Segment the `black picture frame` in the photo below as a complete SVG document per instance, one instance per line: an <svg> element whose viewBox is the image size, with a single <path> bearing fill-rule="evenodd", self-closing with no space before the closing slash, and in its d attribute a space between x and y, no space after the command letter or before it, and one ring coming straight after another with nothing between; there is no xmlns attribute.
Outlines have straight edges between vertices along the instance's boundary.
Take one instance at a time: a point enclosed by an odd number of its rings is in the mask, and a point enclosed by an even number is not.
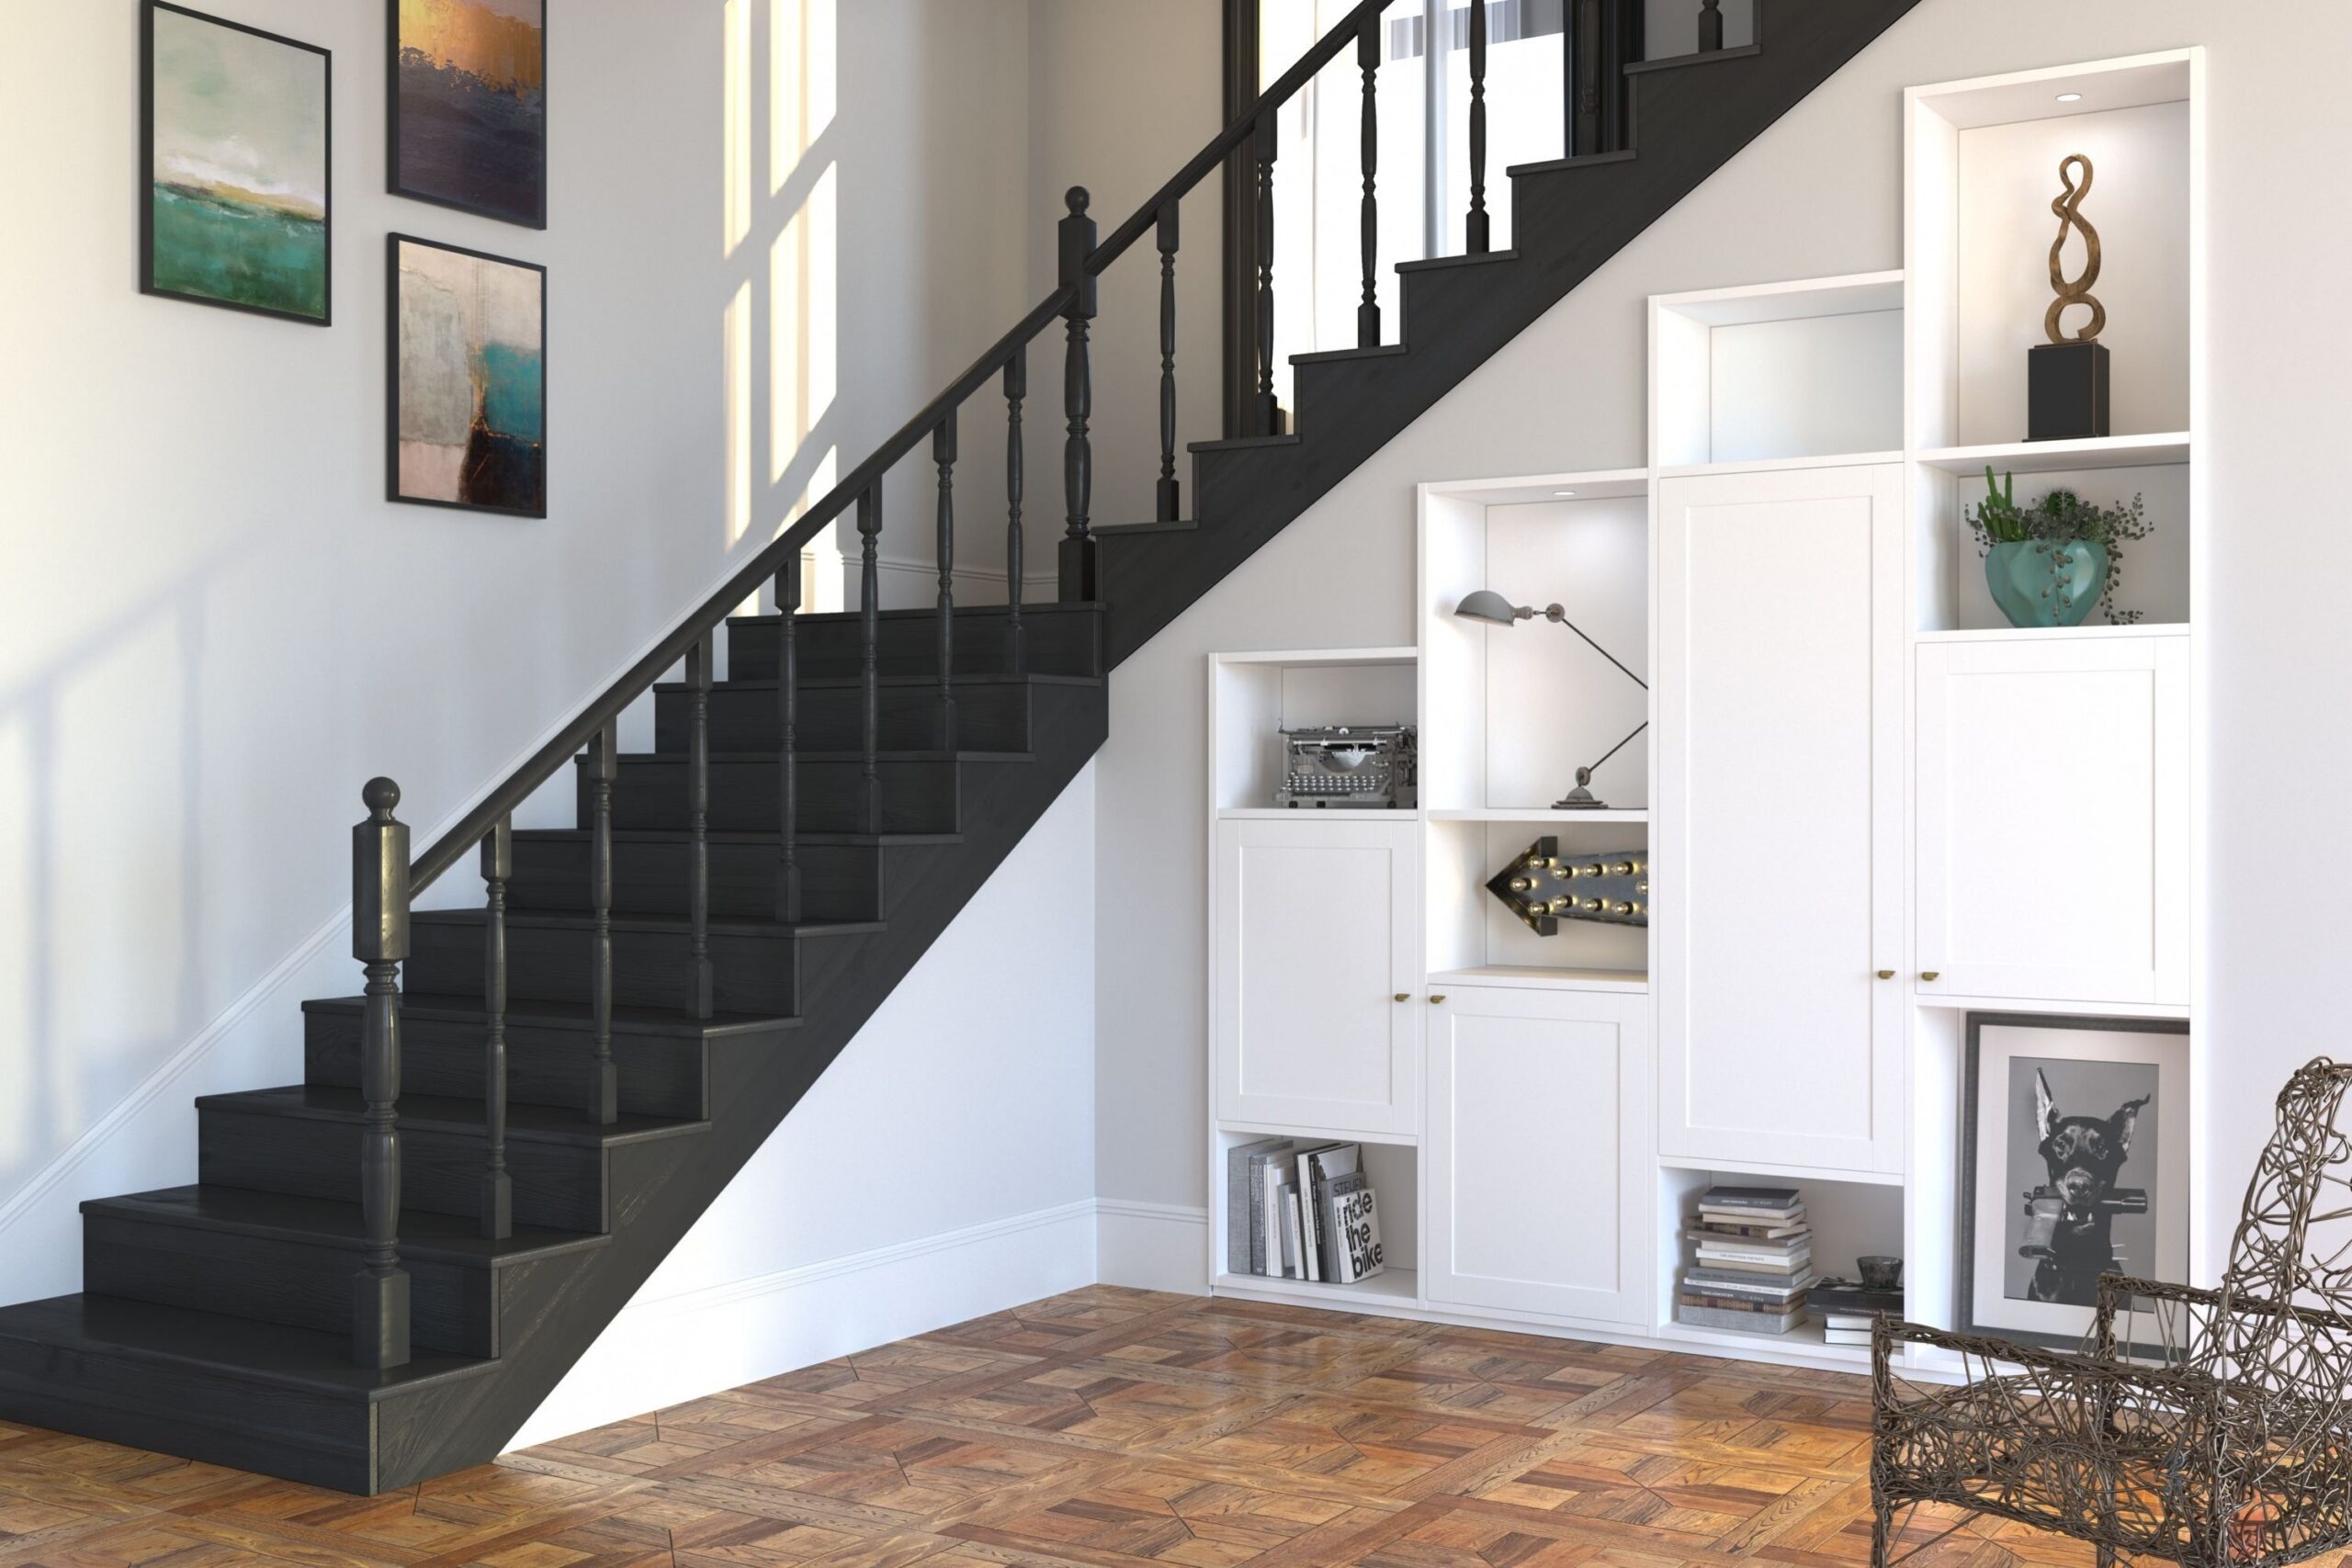
<svg viewBox="0 0 2352 1568"><path fill-rule="evenodd" d="M546 105L549 97L550 26L549 6L542 6L540 27L542 132L539 146L538 205L536 213L524 216L412 187L403 182L401 165L402 138L401 99L401 0L385 0L387 25L386 74L387 95L386 190L391 195L542 232L548 228L547 130Z"/></svg>
<svg viewBox="0 0 2352 1568"><path fill-rule="evenodd" d="M332 51L325 48L164 0L142 0L141 17L140 173L138 188L140 290L142 295L198 304L321 328L334 325L334 163ZM322 313L312 315L169 288L157 282L155 264L155 20L160 10L320 56L322 71L322 143L325 180L322 220L324 284Z"/></svg>
<svg viewBox="0 0 2352 1568"><path fill-rule="evenodd" d="M548 359L550 338L546 265L395 231L387 234L386 356L386 398L385 417L387 499L393 503L542 520L548 516L549 467L545 457L550 447ZM401 246L418 245L537 274L540 339L539 385L542 460L537 507L508 507L402 494L400 469L401 351Z"/></svg>
<svg viewBox="0 0 2352 1568"><path fill-rule="evenodd" d="M1956 1333L2006 1339L2052 1349L2080 1349L2083 1335L2037 1331L2018 1325L1980 1322L1976 1316L1974 1293L1978 1259L1976 1216L1978 1202L1982 1033L1988 1027L2098 1032L2190 1035L2189 1022L2176 1019L2096 1017L2036 1013L1970 1012L1966 1016L1959 1136L1960 1168L1956 1198L1957 1242L1953 1284L1952 1323ZM2135 1342L2128 1328L2121 1334L2124 1354L2143 1358L2160 1355L2160 1347ZM2187 1160L2187 1149L2173 1149L2171 1157ZM2185 1233L2188 1223L2185 1213L2177 1219ZM2081 1309L2087 1323L2090 1309Z"/></svg>

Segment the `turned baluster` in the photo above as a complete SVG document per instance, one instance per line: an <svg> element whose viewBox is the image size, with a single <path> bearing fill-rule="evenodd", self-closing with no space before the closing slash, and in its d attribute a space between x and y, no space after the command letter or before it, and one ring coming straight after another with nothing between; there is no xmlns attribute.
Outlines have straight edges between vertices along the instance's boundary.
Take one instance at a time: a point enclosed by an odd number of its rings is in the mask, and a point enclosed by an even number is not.
<svg viewBox="0 0 2352 1568"><path fill-rule="evenodd" d="M878 536L881 526L881 481L878 476L858 501L857 529L861 538L861 699L862 771L856 818L860 831L877 834L882 827L878 767L879 712L878 689Z"/></svg>
<svg viewBox="0 0 2352 1568"><path fill-rule="evenodd" d="M1486 94L1487 43L1487 0L1470 0L1468 19L1469 82L1468 137L1470 169L1470 206L1465 226L1465 248L1468 254L1480 254L1490 251L1490 223L1486 198L1486 175L1487 134Z"/></svg>
<svg viewBox="0 0 2352 1568"><path fill-rule="evenodd" d="M1698 22L1698 49L1704 53L1724 49L1724 17L1720 8L1720 0L1703 0Z"/></svg>
<svg viewBox="0 0 2352 1568"><path fill-rule="evenodd" d="M589 875L592 915L590 996L591 1051L585 1108L592 1122L609 1125L617 1120L616 1076L612 1049L613 998L613 950L611 919L613 900L612 795L618 765L616 721L608 718L592 739L587 755L591 837Z"/></svg>
<svg viewBox="0 0 2352 1568"><path fill-rule="evenodd" d="M938 734L941 750L953 752L956 746L956 716L954 688L954 565L955 547L953 471L957 454L957 416L951 409L933 432L933 456L938 477L936 536L937 590Z"/></svg>
<svg viewBox="0 0 2352 1568"><path fill-rule="evenodd" d="M1175 266L1179 245L1179 203L1171 198L1158 214L1157 246L1160 260L1159 338L1160 355L1159 406L1160 470L1157 487L1157 518L1164 523L1180 520L1181 497L1175 457L1176 410L1175 364L1177 313L1175 285Z"/></svg>
<svg viewBox="0 0 2352 1568"><path fill-rule="evenodd" d="M1584 156L1603 151L1601 130L1602 81L1601 39L1601 9L1604 0L1569 0L1571 11L1563 27L1568 125L1566 139L1566 156Z"/></svg>
<svg viewBox="0 0 2352 1568"><path fill-rule="evenodd" d="M1365 17L1358 44L1358 62L1362 77L1361 135L1362 195L1361 205L1361 241L1362 298L1358 311L1358 347L1376 347L1382 340L1381 311L1377 302L1376 266L1378 228L1376 186L1378 140L1375 79L1381 58L1381 15L1375 12Z"/></svg>
<svg viewBox="0 0 2352 1568"><path fill-rule="evenodd" d="M802 919L801 875L797 854L797 618L802 593L800 561L797 556L780 569L775 585L779 617L779 645L777 665L777 705L779 727L779 851L775 899L776 919L796 924Z"/></svg>
<svg viewBox="0 0 2352 1568"><path fill-rule="evenodd" d="M360 1074L363 1111L358 1179L363 1222L362 1269L354 1276L353 1348L356 1365L379 1370L401 1366L411 1359L411 1279L401 1266L398 1241L401 1176L397 1113L401 1075L399 965L410 954L409 830L392 816L401 794L393 780L372 779L362 791L369 818L353 829L354 953L366 976L361 1031Z"/></svg>
<svg viewBox="0 0 2352 1568"><path fill-rule="evenodd" d="M1068 215L1059 222L1058 240L1059 283L1074 291L1065 313L1068 325L1065 385L1066 429L1064 472L1067 508L1066 533L1059 548L1059 598L1064 602L1088 602L1097 597L1096 547L1090 525L1091 470L1091 386L1089 335L1098 302L1097 282L1085 265L1096 243L1097 224L1086 215L1091 197L1083 186L1072 186L1066 195Z"/></svg>
<svg viewBox="0 0 2352 1568"><path fill-rule="evenodd" d="M507 1005L507 886L513 874L512 814L501 816L481 843L481 865L486 890L484 960L484 998L487 1020L483 1060L483 1093L486 1153L480 1203L481 1235L492 1240L506 1239L512 1235L512 1183L506 1158L508 1085Z"/></svg>
<svg viewBox="0 0 2352 1568"><path fill-rule="evenodd" d="M695 1019L709 1019L715 1009L714 972L709 948L710 868L708 836L710 800L709 713L714 677L715 633L706 629L687 652L684 672L689 702L687 893L689 927L689 944L684 982L686 1013Z"/></svg>
<svg viewBox="0 0 2352 1568"><path fill-rule="evenodd" d="M1255 169L1257 251L1256 278L1257 389L1254 404L1255 433L1266 436L1283 434L1284 419L1274 389L1275 303L1273 283L1275 247L1274 173L1277 152L1278 111L1269 110L1255 125L1253 138Z"/></svg>
<svg viewBox="0 0 2352 1568"><path fill-rule="evenodd" d="M1026 394L1026 344L1015 349L1004 368L1003 387L1008 407L1008 432L1006 458L1008 513L1006 552L1008 581L1008 670L1014 674L1025 673L1025 632L1023 616L1025 542L1023 512L1024 480L1023 468L1023 403Z"/></svg>

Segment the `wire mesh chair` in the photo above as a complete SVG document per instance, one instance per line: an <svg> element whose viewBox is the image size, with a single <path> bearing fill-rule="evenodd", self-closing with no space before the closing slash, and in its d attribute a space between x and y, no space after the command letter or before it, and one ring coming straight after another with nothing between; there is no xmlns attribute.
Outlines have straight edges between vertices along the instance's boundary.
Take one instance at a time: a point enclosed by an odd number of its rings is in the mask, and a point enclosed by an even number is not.
<svg viewBox="0 0 2352 1568"><path fill-rule="evenodd" d="M2352 1216L2352 1143L2336 1123L2352 1069L2322 1057L2299 1069L2278 1097L2276 1127L2251 1182L2220 1289L2209 1291L2109 1274L2102 1278L2086 1347L2070 1354L1882 1318L1873 1331L1872 1566L1887 1568L1898 1515L1932 1502L2033 1525L2096 1545L2101 1568L2133 1554L2187 1564L2268 1568L2352 1545L2352 1241L2314 1233ZM1963 1381L1957 1386L1921 1384L1895 1374L1894 1354L1908 1344L1956 1354ZM2154 1326L2154 1342L2118 1349L2117 1319L2138 1303Z"/></svg>

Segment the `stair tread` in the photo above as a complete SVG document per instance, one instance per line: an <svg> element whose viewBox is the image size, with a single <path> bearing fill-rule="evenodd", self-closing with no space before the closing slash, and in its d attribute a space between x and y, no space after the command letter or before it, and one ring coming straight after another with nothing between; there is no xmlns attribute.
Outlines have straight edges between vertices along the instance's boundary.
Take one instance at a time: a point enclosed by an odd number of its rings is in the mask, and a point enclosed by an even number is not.
<svg viewBox="0 0 2352 1568"><path fill-rule="evenodd" d="M959 672L951 677L956 686L1035 684L1085 687L1102 686L1104 677L1097 676L1032 672ZM802 675L797 683L800 690L859 690L863 684L863 675L824 676ZM939 681L935 673L876 674L877 686L935 690ZM713 688L750 691L775 691L779 685L778 678L770 676L715 681ZM692 689L684 682L658 682L653 689L662 694L687 694Z"/></svg>
<svg viewBox="0 0 2352 1568"><path fill-rule="evenodd" d="M216 1185L198 1184L83 1201L82 1212L185 1224L196 1227L325 1242L356 1250L366 1244L365 1215L357 1203ZM608 1244L610 1237L598 1233L516 1225L507 1239L483 1238L477 1223L469 1217L404 1208L399 1225L402 1255L485 1265L548 1257Z"/></svg>
<svg viewBox="0 0 2352 1568"><path fill-rule="evenodd" d="M1027 751L922 749L876 751L876 762L1014 763L1034 761L1034 753ZM863 761L865 754L859 750L798 750L795 756L799 762L843 763ZM777 756L774 750L752 751L711 751L710 761L774 764ZM685 750L658 750L620 752L620 762L656 761L684 764L690 757Z"/></svg>
<svg viewBox="0 0 2352 1568"><path fill-rule="evenodd" d="M1295 366L1363 360L1403 355L1408 352L1408 344L1396 343L1294 354L1288 356L1290 363Z"/></svg>
<svg viewBox="0 0 2352 1568"><path fill-rule="evenodd" d="M352 1365L349 1337L238 1317L114 1297L75 1294L0 1307L0 1337L51 1346L114 1350L146 1360L202 1368L285 1387L371 1401L415 1388L492 1372L498 1360L421 1350L403 1367L374 1371Z"/></svg>
<svg viewBox="0 0 2352 1568"><path fill-rule="evenodd" d="M1396 264L1395 270L1399 274L1438 270L1515 261L1521 254L1515 249L1502 250L1437 256Z"/></svg>
<svg viewBox="0 0 2352 1568"><path fill-rule="evenodd" d="M875 834L801 830L793 835L797 845L897 847L953 845L961 841L962 835L954 833L888 832ZM611 830L615 842L686 842L690 835L684 829L628 829L617 827ZM711 843L778 844L781 835L775 829L712 829L706 835ZM582 828L514 829L514 841L585 841L592 837L592 829Z"/></svg>
<svg viewBox="0 0 2352 1568"><path fill-rule="evenodd" d="M1100 614L1106 606L1100 601L1069 602L1051 600L1034 603L1024 601L1021 611L1024 617L1040 615ZM804 625L817 624L854 626L862 623L863 610L850 609L835 612L801 612L795 618ZM886 620L936 619L936 605L879 610L877 617ZM954 608L956 615L978 617L1003 616L1010 609L1004 604L958 605ZM775 625L782 618L772 613L729 617L729 624Z"/></svg>
<svg viewBox="0 0 2352 1568"><path fill-rule="evenodd" d="M1180 519L1176 520L1157 520L1133 524L1096 525L1091 530L1095 537L1193 532L1202 525L1198 519Z"/></svg>
<svg viewBox="0 0 2352 1568"><path fill-rule="evenodd" d="M1625 74L1633 75L1696 65L1758 56L1762 51L1760 44L1752 44L1713 51L1698 51L1627 63L1623 69Z"/></svg>
<svg viewBox="0 0 2352 1568"><path fill-rule="evenodd" d="M796 1016L723 1013L698 1020L679 1010L616 1004L612 1010L612 1029L616 1033L714 1036L798 1027L802 1021ZM587 1004L543 998L510 998L504 1015L508 1026L590 1030L594 1015ZM488 1010L480 997L443 996L404 991L401 998L402 1018L471 1021L486 1019ZM309 999L302 1004L304 1011L360 1014L365 1009L365 998L356 997Z"/></svg>
<svg viewBox="0 0 2352 1568"><path fill-rule="evenodd" d="M796 923L714 916L707 920L708 931L722 935L818 938L865 935L888 929L882 921L806 921ZM510 907L505 917L508 929L593 929L596 918L591 910L522 908ZM616 909L607 917L614 931L686 932L691 930L692 920L684 914L641 913ZM416 925L483 925L488 918L485 908L416 910L411 919Z"/></svg>
<svg viewBox="0 0 2352 1568"><path fill-rule="evenodd" d="M625 1113L607 1125L588 1122L582 1112L560 1107L513 1102L508 1109L507 1125L509 1140L593 1145L611 1145L702 1132L709 1127L708 1122ZM320 1085L291 1085L197 1097L197 1107L298 1118L357 1122L364 1118L366 1100L358 1089ZM398 1123L402 1130L479 1133L484 1122L483 1105L480 1100L405 1094L399 1100Z"/></svg>
<svg viewBox="0 0 2352 1568"><path fill-rule="evenodd" d="M1301 438L1296 433L1276 435L1247 436L1193 442L1188 444L1187 452L1194 453L1279 447L1297 445Z"/></svg>
<svg viewBox="0 0 2352 1568"><path fill-rule="evenodd" d="M1637 149L1628 148L1605 152L1590 153L1534 161L1509 165L1506 172L1509 175L1519 176L1570 170L1634 161L1639 156Z"/></svg>

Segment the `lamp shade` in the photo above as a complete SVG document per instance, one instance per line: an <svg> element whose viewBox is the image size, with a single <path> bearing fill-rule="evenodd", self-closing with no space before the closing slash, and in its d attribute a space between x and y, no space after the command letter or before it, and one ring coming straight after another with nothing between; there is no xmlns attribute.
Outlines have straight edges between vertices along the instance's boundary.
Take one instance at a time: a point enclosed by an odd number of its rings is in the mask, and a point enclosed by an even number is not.
<svg viewBox="0 0 2352 1568"><path fill-rule="evenodd" d="M1459 616L1507 626L1513 625L1519 617L1517 610L1506 597L1491 590L1478 590L1463 598L1454 613Z"/></svg>

